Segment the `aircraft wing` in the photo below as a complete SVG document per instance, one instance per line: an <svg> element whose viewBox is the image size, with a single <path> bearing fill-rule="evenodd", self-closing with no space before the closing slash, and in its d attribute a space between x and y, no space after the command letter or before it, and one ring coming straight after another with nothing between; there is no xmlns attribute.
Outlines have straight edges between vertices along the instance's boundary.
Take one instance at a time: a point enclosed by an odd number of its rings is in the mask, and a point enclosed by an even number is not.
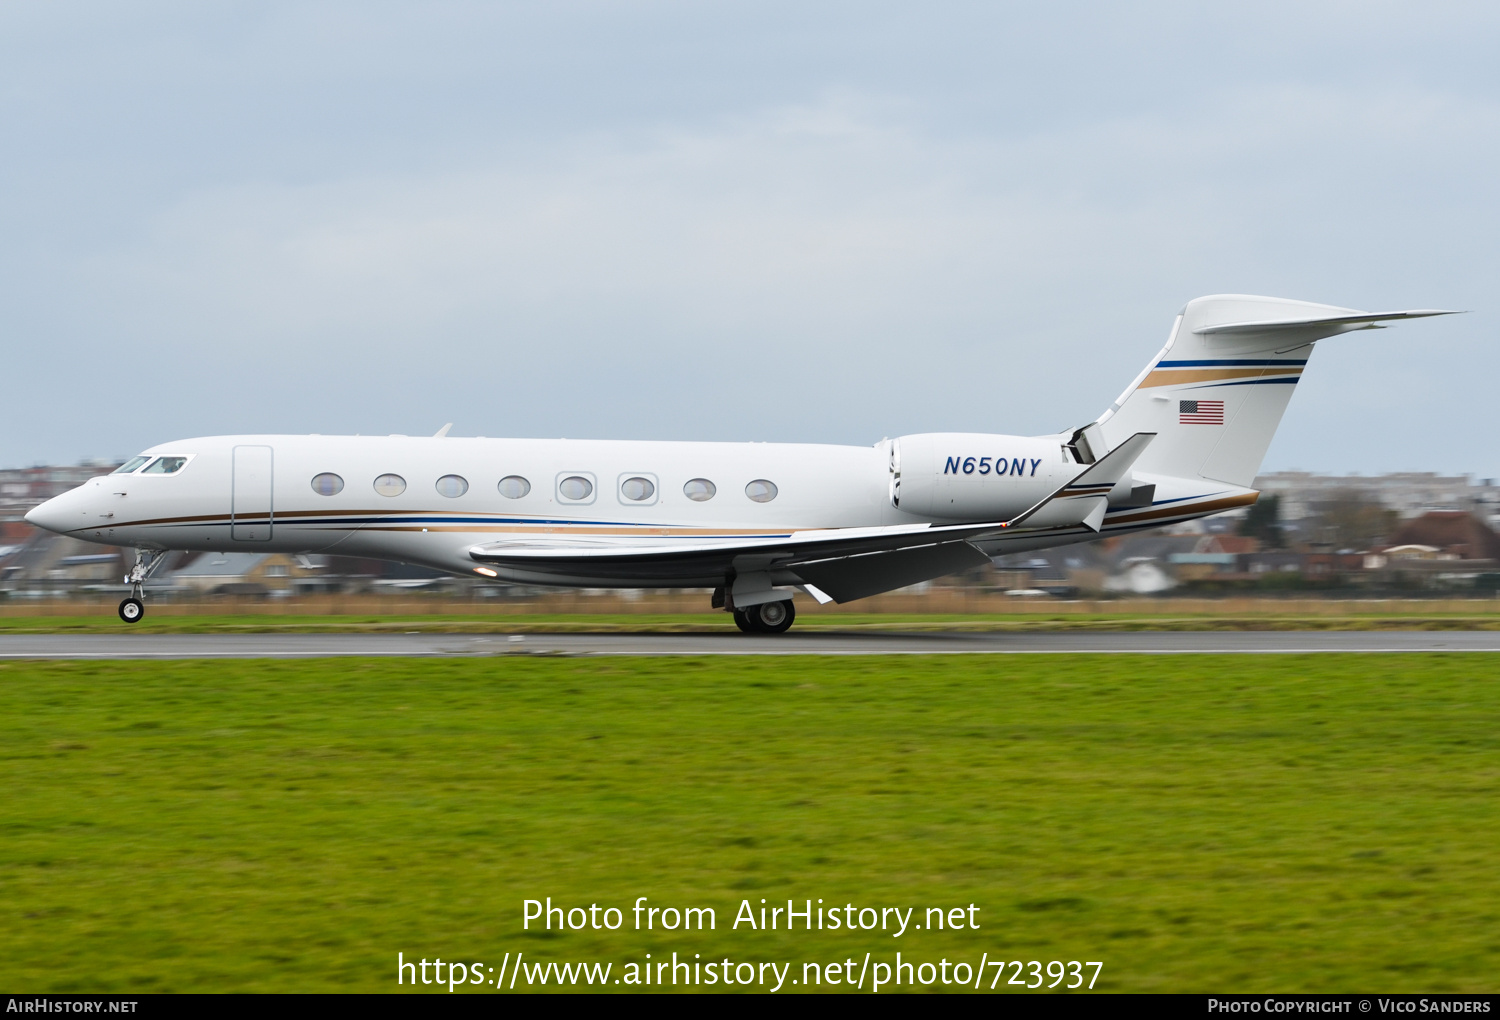
<svg viewBox="0 0 1500 1020"><path fill-rule="evenodd" d="M784 533L717 537L614 539L591 543L583 539L562 539L544 544L534 541L490 544L472 547L469 554L476 562L524 569L624 579L663 580L687 576L722 577L752 558L760 569L809 563L835 558L884 554L951 544L967 545L968 539L1005 527L1001 521L978 524L949 526L917 525L796 531Z"/></svg>
<svg viewBox="0 0 1500 1020"><path fill-rule="evenodd" d="M765 575L765 585L812 585L840 604L988 563L990 557L970 542L982 538L988 543L1036 537L1038 530L1006 529L1006 521L950 526L918 525L794 532L787 535L716 539L686 539L675 545L658 539L627 544L622 541L590 547L579 542L528 547L520 544L489 544L470 548L471 559L505 569L511 574L544 585L550 577L608 582L692 586L719 586L730 576ZM1081 525L1072 529L1089 536L1093 533Z"/></svg>
<svg viewBox="0 0 1500 1020"><path fill-rule="evenodd" d="M474 561L507 569L546 584L546 577L589 578L604 581L717 586L727 577L761 575L766 584L806 584L826 592L834 601L846 602L987 563L990 557L970 543L981 538L989 544L1009 538L1033 538L1042 530L1096 532L1106 492L1125 474L1153 434L1139 434L1088 467L1043 500L1010 520L950 525L919 524L718 536L527 539L473 546L468 553ZM1022 528L1052 504L1077 507L1042 528Z"/></svg>

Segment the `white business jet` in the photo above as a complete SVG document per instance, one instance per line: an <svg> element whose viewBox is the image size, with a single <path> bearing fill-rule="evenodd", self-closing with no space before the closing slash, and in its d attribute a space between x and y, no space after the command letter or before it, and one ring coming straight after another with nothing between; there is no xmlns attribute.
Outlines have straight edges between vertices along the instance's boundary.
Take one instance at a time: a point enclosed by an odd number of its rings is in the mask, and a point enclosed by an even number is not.
<svg viewBox="0 0 1500 1020"><path fill-rule="evenodd" d="M433 437L238 435L168 442L30 511L26 520L59 534L138 550L119 615L128 623L143 618L142 586L168 550L256 551L376 557L509 582L586 587L705 587L745 632L781 633L794 621L794 592L840 604L984 564L993 556L1158 527L1254 503L1253 479L1316 341L1387 321L1450 314L1437 309L1376 313L1282 299L1224 294L1191 300L1177 317L1166 345L1101 417L1077 429L1040 437L955 432L911 435L865 447L789 444L500 439Z"/></svg>

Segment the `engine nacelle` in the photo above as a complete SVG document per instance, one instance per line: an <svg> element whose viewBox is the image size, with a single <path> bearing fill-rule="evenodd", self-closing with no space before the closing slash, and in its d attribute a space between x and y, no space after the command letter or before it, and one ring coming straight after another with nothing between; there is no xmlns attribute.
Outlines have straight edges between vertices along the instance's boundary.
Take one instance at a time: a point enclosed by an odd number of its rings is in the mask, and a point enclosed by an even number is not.
<svg viewBox="0 0 1500 1020"><path fill-rule="evenodd" d="M900 509L917 515L956 521L1006 521L1038 503L1083 469L1081 465L1067 460L1065 449L1057 437L1020 437L990 434L938 433L904 436L892 442L892 503Z"/></svg>

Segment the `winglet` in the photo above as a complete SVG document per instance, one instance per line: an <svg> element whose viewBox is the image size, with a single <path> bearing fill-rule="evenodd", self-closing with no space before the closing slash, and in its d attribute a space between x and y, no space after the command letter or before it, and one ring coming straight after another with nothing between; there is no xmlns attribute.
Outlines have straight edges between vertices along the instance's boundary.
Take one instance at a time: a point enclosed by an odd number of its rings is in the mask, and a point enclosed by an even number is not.
<svg viewBox="0 0 1500 1020"><path fill-rule="evenodd" d="M1140 432L1134 434L1086 469L1063 489L1082 485L1111 487L1122 480L1147 447L1156 437L1157 433Z"/></svg>
<svg viewBox="0 0 1500 1020"><path fill-rule="evenodd" d="M1057 500L1085 500L1090 506L1086 512L1080 505L1081 513L1075 523L1082 523L1097 533L1107 507L1108 492L1128 474L1131 468L1157 434L1142 432L1133 435L1048 496L1016 517L1002 524L1003 528L1017 527Z"/></svg>

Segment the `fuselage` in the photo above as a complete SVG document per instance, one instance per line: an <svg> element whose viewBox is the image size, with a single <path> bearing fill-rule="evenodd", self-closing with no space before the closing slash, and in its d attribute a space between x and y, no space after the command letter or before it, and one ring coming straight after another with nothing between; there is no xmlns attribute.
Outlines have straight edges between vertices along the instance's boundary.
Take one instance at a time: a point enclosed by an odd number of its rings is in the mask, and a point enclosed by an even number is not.
<svg viewBox="0 0 1500 1020"><path fill-rule="evenodd" d="M457 438L453 437L252 435L203 437L161 444L142 453L133 470L98 477L32 511L33 523L83 540L148 549L322 553L395 560L471 576L560 584L619 585L622 578L477 566L469 551L477 545L576 547L733 541L814 531L973 520L999 520L1030 506L1078 471L1057 438L935 433L861 447L836 445ZM722 578L656 573L631 585L713 585ZM1093 534L1040 536L1033 547L1091 538ZM1176 517L1195 515L1188 505Z"/></svg>

